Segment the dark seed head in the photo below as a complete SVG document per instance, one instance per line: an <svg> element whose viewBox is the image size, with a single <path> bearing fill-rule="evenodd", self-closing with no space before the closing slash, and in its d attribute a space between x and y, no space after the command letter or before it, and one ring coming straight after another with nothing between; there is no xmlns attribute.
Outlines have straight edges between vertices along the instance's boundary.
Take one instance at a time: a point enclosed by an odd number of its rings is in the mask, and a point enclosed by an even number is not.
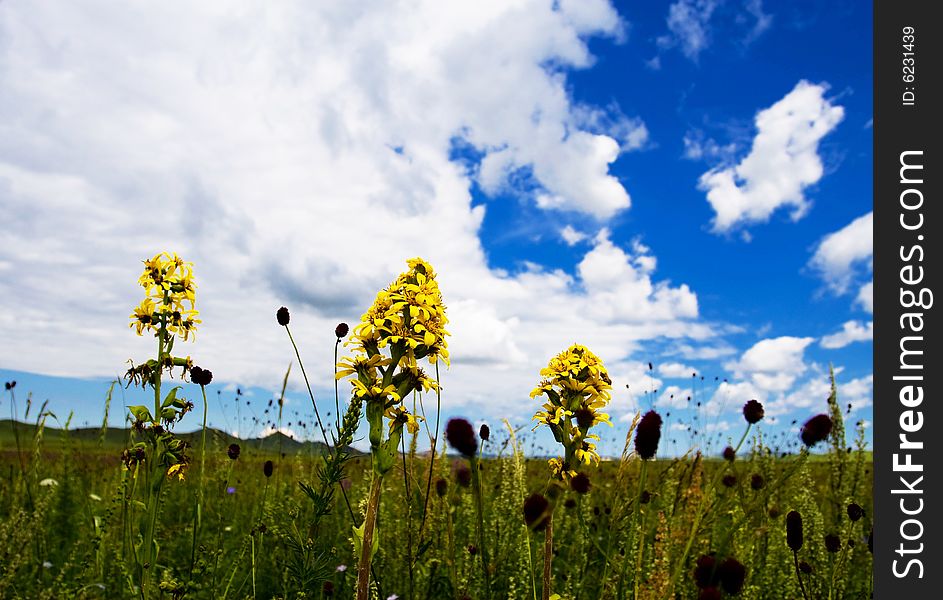
<svg viewBox="0 0 943 600"><path fill-rule="evenodd" d="M722 484L726 487L733 487L737 484L737 479L735 475L731 474L726 474L722 479Z"/></svg>
<svg viewBox="0 0 943 600"><path fill-rule="evenodd" d="M279 325L283 326L287 326L290 321L290 316L287 307L282 306L277 310L276 315L277 321Z"/></svg>
<svg viewBox="0 0 943 600"><path fill-rule="evenodd" d="M449 420L446 427L446 438L449 444L463 455L467 457L473 457L476 453L478 444L471 424L466 420L462 418L454 418Z"/></svg>
<svg viewBox="0 0 943 600"><path fill-rule="evenodd" d="M831 431L832 427L832 421L826 414L819 414L808 420L803 426L801 430L801 440L807 447L811 447L827 438Z"/></svg>
<svg viewBox="0 0 943 600"><path fill-rule="evenodd" d="M580 472L570 480L571 489L580 494L587 494L591 487L591 483L589 477L584 473Z"/></svg>
<svg viewBox="0 0 943 600"><path fill-rule="evenodd" d="M470 468L466 465L462 464L458 466L455 472L456 480L459 485L466 488L470 487L471 483L471 476L472 474Z"/></svg>
<svg viewBox="0 0 943 600"><path fill-rule="evenodd" d="M448 483L446 479L442 478L438 478L436 481L436 493L439 498L443 497L446 495L448 487Z"/></svg>
<svg viewBox="0 0 943 600"><path fill-rule="evenodd" d="M873 554L873 525L869 533L868 540L868 548L869 552Z"/></svg>
<svg viewBox="0 0 943 600"><path fill-rule="evenodd" d="M479 430L479 436L481 440L486 441L490 441L490 427L486 424L482 424Z"/></svg>
<svg viewBox="0 0 943 600"><path fill-rule="evenodd" d="M707 588L716 585L718 581L717 564L715 557L712 555L702 555L697 559L694 574L695 584L700 588Z"/></svg>
<svg viewBox="0 0 943 600"><path fill-rule="evenodd" d="M467 548L468 551L470 555L474 556L478 553L478 549L476 545L472 544L470 544Z"/></svg>
<svg viewBox="0 0 943 600"><path fill-rule="evenodd" d="M826 550L831 553L837 553L841 548L841 540L837 535L833 534L827 534L824 539Z"/></svg>
<svg viewBox="0 0 943 600"><path fill-rule="evenodd" d="M736 455L735 450L731 446L727 446L723 451L722 455L724 459L730 462L734 462Z"/></svg>
<svg viewBox="0 0 943 600"><path fill-rule="evenodd" d="M238 459L240 455L241 449L239 444L234 443L229 445L227 452L228 457L232 460Z"/></svg>
<svg viewBox="0 0 943 600"><path fill-rule="evenodd" d="M572 498L567 498L564 502L564 507L568 509L573 509L576 505L576 501Z"/></svg>
<svg viewBox="0 0 943 600"><path fill-rule="evenodd" d="M534 493L526 499L523 506L524 520L528 527L536 531L543 530L546 526L549 519L548 508L549 510L549 503L545 497L538 493Z"/></svg>
<svg viewBox="0 0 943 600"><path fill-rule="evenodd" d="M212 372L208 369L204 369L198 366L194 366L190 371L191 381L196 384L204 387L208 385L212 382L213 376Z"/></svg>
<svg viewBox="0 0 943 600"><path fill-rule="evenodd" d="M769 509L768 514L770 518L774 519L778 518L779 515L780 517L781 512L779 508L775 506L774 506Z"/></svg>
<svg viewBox="0 0 943 600"><path fill-rule="evenodd" d="M862 507L855 503L850 503L847 507L847 513L850 519L855 522L861 519L864 513Z"/></svg>
<svg viewBox="0 0 943 600"><path fill-rule="evenodd" d="M707 587L700 590L697 600L721 600L722 596L720 590L714 586L710 586L712 587Z"/></svg>
<svg viewBox="0 0 943 600"><path fill-rule="evenodd" d="M754 399L750 399L743 407L743 414L746 421L750 424L754 424L763 419L765 413L763 406L760 402Z"/></svg>
<svg viewBox="0 0 943 600"><path fill-rule="evenodd" d="M651 500L651 494L648 490L643 490L640 497L640 503L643 504L648 504Z"/></svg>
<svg viewBox="0 0 943 600"><path fill-rule="evenodd" d="M765 481L764 477L760 474L753 474L751 477L751 488L758 491L765 487Z"/></svg>
<svg viewBox="0 0 943 600"><path fill-rule="evenodd" d="M799 569L802 573L807 574L812 574L813 570L812 566L806 561L799 561Z"/></svg>
<svg viewBox="0 0 943 600"><path fill-rule="evenodd" d="M333 582L329 581L324 581L322 588L322 594L328 597L333 596L334 592L334 586Z"/></svg>
<svg viewBox="0 0 943 600"><path fill-rule="evenodd" d="M746 571L744 565L734 558L729 557L719 565L717 569L722 588L729 594L734 595L740 592L744 583Z"/></svg>
<svg viewBox="0 0 943 600"><path fill-rule="evenodd" d="M274 468L274 464L271 460L267 460L263 466L263 472L266 478L270 478L272 476Z"/></svg>
<svg viewBox="0 0 943 600"><path fill-rule="evenodd" d="M635 442L635 449L637 454L643 459L653 459L656 453L660 437L660 431L662 423L662 419L658 413L653 410L646 413L639 422L636 429Z"/></svg>
<svg viewBox="0 0 943 600"><path fill-rule="evenodd" d="M339 339L344 338L349 332L349 324L342 322L336 326L335 331L335 336Z"/></svg>
<svg viewBox="0 0 943 600"><path fill-rule="evenodd" d="M787 544L790 549L797 553L802 548L803 542L803 530L802 517L797 511L793 510L788 513L786 517L786 524Z"/></svg>

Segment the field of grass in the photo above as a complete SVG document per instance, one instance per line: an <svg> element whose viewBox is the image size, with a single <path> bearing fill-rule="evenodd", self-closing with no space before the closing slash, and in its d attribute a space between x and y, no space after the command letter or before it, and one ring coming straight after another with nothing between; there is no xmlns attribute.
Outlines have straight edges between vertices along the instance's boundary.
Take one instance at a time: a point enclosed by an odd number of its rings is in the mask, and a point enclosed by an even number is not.
<svg viewBox="0 0 943 600"><path fill-rule="evenodd" d="M700 556L735 557L746 568L741 598L802 598L791 549L786 544L785 514L796 509L803 517L804 543L797 556L813 570L801 575L809 598L866 598L869 594L871 563L867 540L870 523L870 455L865 452L773 456L758 445L743 449L733 462L695 457L649 462L645 490L648 502L636 505L641 459L602 461L585 496L567 489L555 502L552 587L561 598L698 598L694 573ZM147 570L156 584L149 597L236 598L352 598L358 560L352 545L352 523L360 524L372 478L368 455L347 461L341 485L351 505L338 492L328 514L316 520L313 503L297 483L317 484L323 447L294 445L281 457L275 440L242 442L240 456L232 461L226 452L233 439L214 431L208 436L201 533L193 550L194 507L200 481L198 465L184 478L164 487L157 534L158 562ZM112 429L103 438L98 430L66 432L19 423L19 452L10 421L3 421L0 439L0 598L140 598L133 558L125 556L138 523L129 523L129 472L119 459L130 432ZM477 546L475 496L466 476L468 460L443 454L436 459L423 525L430 456L408 453L385 481L378 521L379 542L373 565L378 598L532 598L541 596L544 534L524 525L524 499L546 488L547 461L516 454L506 432L494 432L481 461L484 533L489 547L490 594L486 587ZM845 507L852 499L862 505L866 516L857 522L849 521ZM842 542L838 553L826 550L825 534L839 534ZM756 491L750 483L758 473L766 484ZM730 488L717 476L736 475ZM266 478L263 465L270 459L275 467Z"/></svg>
<svg viewBox="0 0 943 600"><path fill-rule="evenodd" d="M706 456L696 447L676 459L658 458L663 421L656 409L638 415L625 432L622 456L604 459L597 450L599 425L608 424L612 382L601 358L577 343L550 359L531 395L537 427L548 428L557 444L526 457L522 439L531 425L475 429L462 417L440 424L439 362L448 362L446 312L431 265L418 258L375 301L352 332L345 323L336 328L337 349L345 336L352 355L338 361L334 373L351 391L337 396L336 422L322 421L312 393L313 425L322 443L299 443L280 435L244 441L207 428L206 393L214 375L173 351L192 338L198 324L191 265L166 252L146 261L140 281L146 296L131 316L131 327L155 337L156 357L131 365L125 383L153 391L153 405L127 406L129 430L108 428L111 393L105 398L102 428L69 430L70 415L63 419L30 404L18 412L16 382L6 382L3 400L17 419L0 423L0 598L192 598L481 600L646 599L858 599L871 597L871 460L861 424L850 447L834 382L826 406L786 439L762 437L763 405L743 398L743 434L719 456ZM284 306L275 315L295 353L305 384L310 383L289 328L290 314ZM198 385L202 398L181 398L166 375ZM181 420L198 423L202 411L202 427L193 433L174 433ZM269 403L281 424L286 372L281 397ZM369 454L352 450L353 440L370 441Z"/></svg>

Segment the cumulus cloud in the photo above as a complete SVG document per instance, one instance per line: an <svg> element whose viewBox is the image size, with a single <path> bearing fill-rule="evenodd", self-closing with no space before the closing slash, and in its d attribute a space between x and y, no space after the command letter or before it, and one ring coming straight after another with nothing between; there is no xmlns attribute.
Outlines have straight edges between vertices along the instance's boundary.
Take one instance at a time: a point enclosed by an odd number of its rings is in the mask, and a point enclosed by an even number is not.
<svg viewBox="0 0 943 600"><path fill-rule="evenodd" d="M823 412L827 410L827 399L831 392L831 384L826 373L820 373L818 377L811 378L794 391L778 399L770 407L771 414L782 414L789 411L801 409L811 412ZM838 403L844 409L843 414L847 412L854 413L873 404L873 374L862 377L849 380L836 382ZM846 408L851 405L850 411Z"/></svg>
<svg viewBox="0 0 943 600"><path fill-rule="evenodd" d="M693 374L699 373L699 370L693 367L677 362L669 362L658 365L658 370L661 375L671 378L691 378Z"/></svg>
<svg viewBox="0 0 943 600"><path fill-rule="evenodd" d="M738 360L727 364L726 368L734 373L735 377L749 380L757 389L773 392L781 392L789 389L798 377L804 373L808 368L804 360L804 350L815 338L807 337L783 336L761 340L744 352Z"/></svg>
<svg viewBox="0 0 943 600"><path fill-rule="evenodd" d="M795 411L810 413L815 412L825 412L827 408L827 399L831 391L831 385L827 370L816 365L810 366L806 376L788 388L780 389L771 389L756 385L752 380L743 380L729 383L725 382L718 387L707 407L715 412L735 412L740 410L744 402L750 399L757 399L763 403L766 415L764 422L775 423L777 418ZM836 382L839 403L845 413L854 413L873 405L873 374L844 380L840 376L841 369L836 369Z"/></svg>
<svg viewBox="0 0 943 600"><path fill-rule="evenodd" d="M567 245L574 246L588 237L587 234L577 230L573 226L568 224L561 229L560 232L561 237Z"/></svg>
<svg viewBox="0 0 943 600"><path fill-rule="evenodd" d="M699 179L699 188L707 193L707 199L716 213L711 228L716 233L726 233L735 228L768 221L772 214L781 207L791 207L791 219L797 221L806 214L810 204L804 193L807 187L819 181L823 174L823 166L818 154L818 144L843 118L844 110L824 97L827 86L800 81L793 90L772 106L759 112L755 120L757 132L750 153L734 166L722 166L708 171Z"/></svg>
<svg viewBox="0 0 943 600"><path fill-rule="evenodd" d="M866 312L873 314L873 281L870 281L861 287L856 298L856 304L860 305Z"/></svg>
<svg viewBox="0 0 943 600"><path fill-rule="evenodd" d="M838 293L842 293L846 291L854 275L854 267L863 263L870 267L873 255L873 212L869 212L853 221L842 229L825 236L819 244L809 264L818 271L832 289Z"/></svg>
<svg viewBox="0 0 943 600"><path fill-rule="evenodd" d="M478 235L486 207L472 206L470 190L476 178L488 190L508 186L515 169L529 169L549 208L569 208L602 218L629 207L629 195L607 169L620 152L639 144L640 123L613 136L586 128L566 92L566 71L593 65L585 40L590 36L618 36L623 24L607 2L550 2L525 1L487 5L387 2L355 7L297 2L231 9L206 4L164 3L158 9L127 4L101 11L82 3L56 7L5 3L0 6L0 110L5 115L0 143L0 203L9 219L0 232L0 329L5 334L0 359L5 368L72 376L108 376L124 369L126 358L152 354L153 339L133 336L126 318L139 299L140 260L168 248L195 262L202 327L189 352L221 381L275 388L293 354L273 314L282 303L291 307L293 331L315 380L330 382L335 323L354 322L410 257L422 255L437 268L451 316L453 366L443 374L446 403L530 418L528 393L549 357L579 340L610 363L616 385L635 387L643 381L630 357L643 341L663 338L694 347L708 344L718 333L699 319L697 296L687 285L657 278L655 257L640 243L622 247L605 230L590 240L572 273L533 265L513 273L490 269ZM449 159L457 138L484 157L472 168ZM632 402L620 398L615 405L628 411ZM501 390L493 389L496 371L501 371Z"/></svg>
<svg viewBox="0 0 943 600"><path fill-rule="evenodd" d="M820 341L820 345L824 348L831 349L835 349L842 348L852 343L862 341L868 341L873 339L873 320L866 323L857 321L847 321L843 325L841 330L835 333L824 336Z"/></svg>
<svg viewBox="0 0 943 600"><path fill-rule="evenodd" d="M689 388L683 388L675 385L671 385L664 389L658 399L657 406L661 409L682 409L689 408L691 403L689 401L692 396L692 390Z"/></svg>
<svg viewBox="0 0 943 600"><path fill-rule="evenodd" d="M870 273L873 269L873 212L869 212L853 221L841 229L826 236L819 243L809 265L822 279L829 290L836 294L845 294L856 280L860 285L860 276L862 272ZM873 281L861 285L855 302L868 312L873 314Z"/></svg>

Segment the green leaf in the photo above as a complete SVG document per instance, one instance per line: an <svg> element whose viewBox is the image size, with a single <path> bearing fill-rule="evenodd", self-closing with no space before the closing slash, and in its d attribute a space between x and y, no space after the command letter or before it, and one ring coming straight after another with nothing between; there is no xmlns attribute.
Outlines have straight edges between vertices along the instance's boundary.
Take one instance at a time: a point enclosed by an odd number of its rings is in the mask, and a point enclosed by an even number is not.
<svg viewBox="0 0 943 600"><path fill-rule="evenodd" d="M359 558L362 554L363 539L366 522L365 522L359 527L352 527L353 533L353 539L355 551L355 555ZM379 529L375 527L371 548L371 559L375 556L379 546Z"/></svg>
<svg viewBox="0 0 943 600"><path fill-rule="evenodd" d="M162 408L166 408L166 407L171 405L176 399L176 395L178 390L183 389L179 386L175 386L166 396L162 404Z"/></svg>
<svg viewBox="0 0 943 600"><path fill-rule="evenodd" d="M129 406L128 409L137 421L154 421L147 407L140 405Z"/></svg>

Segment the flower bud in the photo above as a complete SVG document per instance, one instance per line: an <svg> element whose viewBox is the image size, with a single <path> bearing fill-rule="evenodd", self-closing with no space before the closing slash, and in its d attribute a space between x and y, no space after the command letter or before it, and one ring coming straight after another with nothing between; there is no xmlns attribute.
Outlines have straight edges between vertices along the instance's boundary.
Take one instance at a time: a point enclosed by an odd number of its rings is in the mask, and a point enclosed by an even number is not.
<svg viewBox="0 0 943 600"><path fill-rule="evenodd" d="M287 307L281 306L277 311L276 316L278 324L282 326L287 326L290 321L290 316Z"/></svg>
<svg viewBox="0 0 943 600"><path fill-rule="evenodd" d="M653 459L656 453L660 437L660 432L662 420L659 414L653 410L645 414L641 419L636 427L635 444L636 453L643 459Z"/></svg>
<svg viewBox="0 0 943 600"><path fill-rule="evenodd" d="M335 335L338 339L342 339L348 334L349 330L349 324L342 322L336 326L335 331Z"/></svg>
<svg viewBox="0 0 943 600"><path fill-rule="evenodd" d="M855 522L861 519L864 513L862 507L855 503L850 503L847 507L847 513L851 521Z"/></svg>
<svg viewBox="0 0 943 600"><path fill-rule="evenodd" d="M811 447L827 438L831 431L832 427L832 421L826 414L819 414L808 420L803 426L801 430L801 440L807 447Z"/></svg>
<svg viewBox="0 0 943 600"><path fill-rule="evenodd" d="M803 530L802 517L797 511L793 510L788 513L786 519L787 546L794 552L798 552L802 547L803 543Z"/></svg>
<svg viewBox="0 0 943 600"><path fill-rule="evenodd" d="M449 444L463 455L470 458L476 454L478 445L472 426L467 420L460 418L454 418L449 420L446 427L446 438Z"/></svg>
<svg viewBox="0 0 943 600"><path fill-rule="evenodd" d="M764 406L755 399L751 399L743 406L743 414L746 421L750 424L755 424L764 418Z"/></svg>

